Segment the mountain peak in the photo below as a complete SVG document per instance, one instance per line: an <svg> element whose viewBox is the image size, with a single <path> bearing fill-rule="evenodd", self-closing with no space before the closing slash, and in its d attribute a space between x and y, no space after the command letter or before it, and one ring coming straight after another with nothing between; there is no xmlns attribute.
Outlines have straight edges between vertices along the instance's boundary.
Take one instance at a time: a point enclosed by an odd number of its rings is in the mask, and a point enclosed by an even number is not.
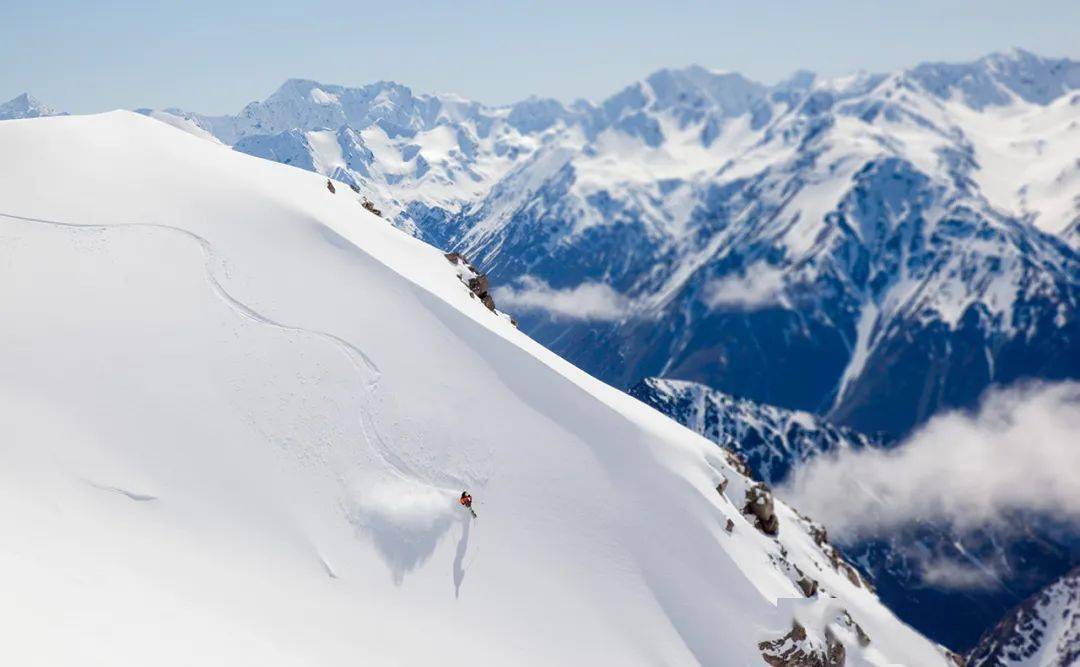
<svg viewBox="0 0 1080 667"><path fill-rule="evenodd" d="M63 115L62 113L44 104L27 92L23 93L0 105L0 120L6 120L47 116Z"/></svg>
<svg viewBox="0 0 1080 667"><path fill-rule="evenodd" d="M1018 99L1032 104L1045 105L1072 90L1080 89L1080 62L1064 58L1049 58L1040 56L1015 46L1007 51L994 53L974 61L958 63L931 62L920 64L901 75L911 79L928 92L942 99L958 99L978 111L991 106L1005 106L1013 103Z"/></svg>

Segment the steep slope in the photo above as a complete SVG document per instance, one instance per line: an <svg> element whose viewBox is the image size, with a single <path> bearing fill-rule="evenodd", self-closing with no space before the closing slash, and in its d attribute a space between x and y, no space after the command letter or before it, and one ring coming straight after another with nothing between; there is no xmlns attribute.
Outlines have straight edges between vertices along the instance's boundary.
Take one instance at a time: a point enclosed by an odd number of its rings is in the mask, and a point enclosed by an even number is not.
<svg viewBox="0 0 1080 667"><path fill-rule="evenodd" d="M527 333L586 370L625 388L650 375L696 381L755 401L818 413L860 430L903 434L942 408L969 406L986 387L1028 377L1078 378L1079 307L1080 151L1080 63L1015 51L960 64L930 63L892 74L821 80L802 72L772 87L701 67L658 71L598 104L530 100L507 107L489 107L450 96L418 94L387 81L354 89L292 80L265 101L252 103L235 117L186 116L237 149L325 174L359 186L398 226L437 245L463 253L491 275Z"/></svg>
<svg viewBox="0 0 1080 667"><path fill-rule="evenodd" d="M1067 667L1080 663L1080 566L1030 598L1010 613L993 629L986 633L976 648L968 654L966 664L970 667Z"/></svg>
<svg viewBox="0 0 1080 667"><path fill-rule="evenodd" d="M1076 562L1080 541L1069 526L1054 525L1050 518L1024 513L1011 518L1006 527L991 525L959 534L953 526L928 520L874 537L833 534L839 547L862 568L887 606L916 628L948 646L965 649L974 645L985 631L1009 609L1068 571ZM716 443L740 454L753 474L771 484L783 485L791 472L815 456L870 447L888 447L894 443L831 424L812 415L738 399L699 384L650 377L631 389L631 394ZM946 584L942 580L950 570L983 573L967 585ZM860 500L850 499L853 506L862 507Z"/></svg>
<svg viewBox="0 0 1080 667"><path fill-rule="evenodd" d="M328 188L325 178L240 154L132 113L0 123L0 366L0 509L5 527L0 542L0 623L8 630L0 655L17 664L318 664L468 662L476 664L750 664L846 654L849 664L944 665L944 653L893 617L828 545L820 528L759 488L717 447L548 352L474 298L440 251L401 233L365 210L347 187ZM462 487L472 490L480 519L471 520L454 502Z"/></svg>

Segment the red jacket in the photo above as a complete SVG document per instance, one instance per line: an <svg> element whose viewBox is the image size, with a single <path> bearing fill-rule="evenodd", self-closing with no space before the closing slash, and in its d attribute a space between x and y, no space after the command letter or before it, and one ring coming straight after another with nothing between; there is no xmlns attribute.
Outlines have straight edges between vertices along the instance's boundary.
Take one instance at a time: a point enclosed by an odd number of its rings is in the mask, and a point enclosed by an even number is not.
<svg viewBox="0 0 1080 667"><path fill-rule="evenodd" d="M466 507L471 507L472 499L471 495L465 494L460 499L460 504Z"/></svg>

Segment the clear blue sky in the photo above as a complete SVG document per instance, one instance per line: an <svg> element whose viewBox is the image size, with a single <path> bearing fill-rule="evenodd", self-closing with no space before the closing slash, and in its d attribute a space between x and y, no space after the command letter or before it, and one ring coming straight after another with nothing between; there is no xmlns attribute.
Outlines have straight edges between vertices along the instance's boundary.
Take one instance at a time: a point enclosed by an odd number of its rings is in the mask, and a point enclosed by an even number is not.
<svg viewBox="0 0 1080 667"><path fill-rule="evenodd" d="M769 83L801 67L828 75L860 70L890 70L928 60L965 60L1016 45L1044 55L1080 57L1080 0L893 1L658 1L650 3L549 0L510 3L366 1L264 3L193 0L164 6L152 0L136 3L39 0L0 0L0 102L27 90L52 106L77 113L119 108L176 106L211 113L235 112L246 102L265 97L286 79L294 76L353 86L382 78L400 81L419 91L451 91L488 103L506 103L534 94L567 100L579 97L599 99L656 68L694 63L737 71Z"/></svg>

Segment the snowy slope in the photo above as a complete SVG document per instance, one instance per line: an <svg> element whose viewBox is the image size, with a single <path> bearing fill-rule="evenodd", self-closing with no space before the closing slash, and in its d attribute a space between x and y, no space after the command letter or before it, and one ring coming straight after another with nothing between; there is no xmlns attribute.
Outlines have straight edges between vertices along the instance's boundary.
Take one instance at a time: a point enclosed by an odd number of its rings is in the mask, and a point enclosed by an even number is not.
<svg viewBox="0 0 1080 667"><path fill-rule="evenodd" d="M777 501L778 538L761 533L741 511L753 485L716 446L567 364L474 300L441 253L366 212L348 187L329 192L325 178L240 154L135 113L0 123L0 367L0 553L2 661L20 664L418 664L439 661L478 664L760 664L762 641L775 653L846 650L849 664L944 665L943 652L892 616L834 554L816 527ZM470 521L454 502L462 487L474 492L479 520ZM821 589L808 599L797 583L810 577Z"/></svg>
<svg viewBox="0 0 1080 667"><path fill-rule="evenodd" d="M977 647L968 654L966 664L971 667L1069 667L1080 662L1080 566L1030 598L1010 613L994 628L986 633Z"/></svg>

